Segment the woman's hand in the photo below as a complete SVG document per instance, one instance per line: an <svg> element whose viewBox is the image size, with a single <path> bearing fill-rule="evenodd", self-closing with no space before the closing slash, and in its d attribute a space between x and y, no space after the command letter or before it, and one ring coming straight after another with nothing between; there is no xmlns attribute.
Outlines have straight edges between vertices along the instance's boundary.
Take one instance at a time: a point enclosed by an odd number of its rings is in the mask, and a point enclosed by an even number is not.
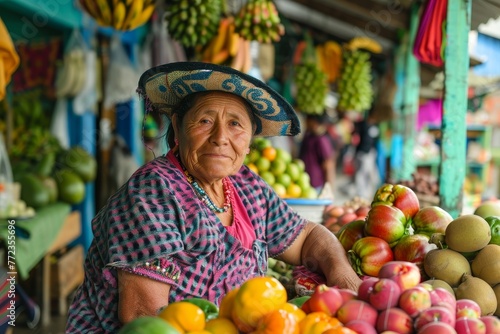
<svg viewBox="0 0 500 334"><path fill-rule="evenodd" d="M140 316L156 316L161 308L168 305L168 300L170 289L170 285L165 283L154 280L150 278L118 269L118 286L119 292L118 315L120 321L124 324L129 322Z"/></svg>
<svg viewBox="0 0 500 334"><path fill-rule="evenodd" d="M340 288L347 288L356 291L361 283L361 280L351 266L348 260L344 249L334 234L322 225L316 223L308 222L304 229L297 239L278 259L294 265L303 265L313 272L321 273L326 277L328 286L336 286Z"/></svg>

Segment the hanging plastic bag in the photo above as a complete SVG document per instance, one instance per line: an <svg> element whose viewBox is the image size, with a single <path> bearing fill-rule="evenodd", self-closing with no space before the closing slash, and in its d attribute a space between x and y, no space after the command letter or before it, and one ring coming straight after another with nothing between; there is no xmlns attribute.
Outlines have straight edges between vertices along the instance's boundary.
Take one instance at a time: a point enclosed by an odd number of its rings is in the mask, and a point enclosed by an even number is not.
<svg viewBox="0 0 500 334"><path fill-rule="evenodd" d="M79 93L73 100L73 109L74 113L80 115L87 111L90 111L96 113L98 97L97 90L97 56L95 51L89 48L87 48L84 55L85 59L85 70L87 74L85 80L82 90Z"/></svg>
<svg viewBox="0 0 500 334"><path fill-rule="evenodd" d="M59 98L56 102L51 122L51 126L50 130L52 135L58 139L60 144L63 149L69 149L68 119L67 118L67 98Z"/></svg>
<svg viewBox="0 0 500 334"><path fill-rule="evenodd" d="M79 30L80 29L74 29L68 42L65 48L62 65L58 69L56 77L55 88L57 97L73 97L79 94L85 86L87 73L85 53L87 46Z"/></svg>
<svg viewBox="0 0 500 334"><path fill-rule="evenodd" d="M106 78L104 99L103 103L105 108L109 108L118 103L124 103L129 101L136 96L137 83L139 79L139 73L132 64L124 48L118 35L114 35L111 40L109 65Z"/></svg>

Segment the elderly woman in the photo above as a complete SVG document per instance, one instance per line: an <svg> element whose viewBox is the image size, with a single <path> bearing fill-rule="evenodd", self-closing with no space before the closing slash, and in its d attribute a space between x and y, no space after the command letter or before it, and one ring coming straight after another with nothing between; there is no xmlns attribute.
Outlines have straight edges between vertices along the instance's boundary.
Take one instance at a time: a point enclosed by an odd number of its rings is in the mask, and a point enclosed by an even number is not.
<svg viewBox="0 0 500 334"><path fill-rule="evenodd" d="M94 238L85 262L85 279L70 308L67 333L93 333L112 332L138 316L155 314L168 303L190 297L202 297L218 304L226 293L250 278L265 275L268 257L274 257L294 265L303 265L326 276L327 284L356 290L361 281L349 265L343 249L334 235L321 225L309 222L295 213L262 179L243 164L254 136L294 135L300 132L299 123L294 110L282 97L259 80L229 68L210 64L183 62L159 66L144 73L139 82L139 93L144 96L147 108L166 114L172 120L168 134L171 151L139 168L108 202L92 222Z"/></svg>

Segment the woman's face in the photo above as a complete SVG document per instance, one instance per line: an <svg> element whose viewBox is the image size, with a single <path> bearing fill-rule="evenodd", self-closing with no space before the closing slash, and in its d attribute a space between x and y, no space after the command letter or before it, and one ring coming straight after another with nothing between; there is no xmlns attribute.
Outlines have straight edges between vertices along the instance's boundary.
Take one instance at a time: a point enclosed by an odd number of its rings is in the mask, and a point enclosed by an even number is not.
<svg viewBox="0 0 500 334"><path fill-rule="evenodd" d="M249 148L253 132L252 123L244 100L234 94L219 92L214 92L199 97L194 105L186 114L182 120L182 124L178 124L178 119L175 115L172 120L178 141L180 157L188 172L198 180L204 182L211 182L236 173L242 165Z"/></svg>

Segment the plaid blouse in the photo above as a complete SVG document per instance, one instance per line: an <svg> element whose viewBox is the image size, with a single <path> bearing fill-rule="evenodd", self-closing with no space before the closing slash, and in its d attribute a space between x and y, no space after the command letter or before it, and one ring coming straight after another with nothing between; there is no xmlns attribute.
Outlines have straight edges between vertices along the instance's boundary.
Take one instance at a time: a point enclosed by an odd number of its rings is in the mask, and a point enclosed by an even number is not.
<svg viewBox="0 0 500 334"><path fill-rule="evenodd" d="M229 177L236 193L245 208L255 231L256 238L249 250L229 233L210 209L200 201L181 171L174 165L172 153L152 161L139 168L98 213L92 222L94 238L85 261L85 280L78 289L69 311L66 333L112 333L118 331L121 325L118 319L118 286L116 269L120 268L170 284L169 302L195 297L205 298L218 304L226 293L252 277L265 275L268 257L274 257L282 253L292 244L304 227L306 220L297 215L272 189L269 185L244 165L236 175Z"/></svg>

